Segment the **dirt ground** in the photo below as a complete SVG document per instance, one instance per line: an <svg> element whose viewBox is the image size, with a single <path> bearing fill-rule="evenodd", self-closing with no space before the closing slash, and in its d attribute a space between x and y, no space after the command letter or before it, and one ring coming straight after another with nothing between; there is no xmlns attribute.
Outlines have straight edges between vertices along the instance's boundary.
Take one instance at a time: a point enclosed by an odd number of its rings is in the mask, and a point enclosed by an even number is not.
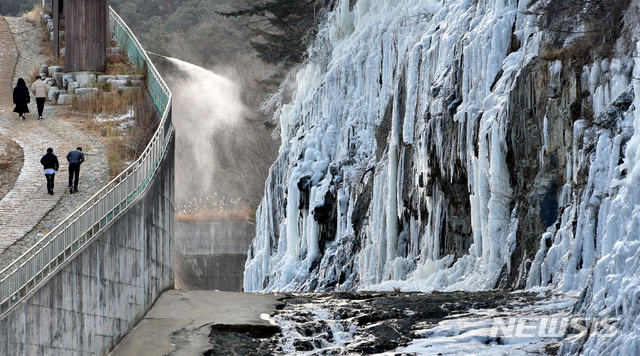
<svg viewBox="0 0 640 356"><path fill-rule="evenodd" d="M24 158L23 151L19 145L14 141L0 134L0 200L9 192L15 183L19 175L23 165Z"/></svg>

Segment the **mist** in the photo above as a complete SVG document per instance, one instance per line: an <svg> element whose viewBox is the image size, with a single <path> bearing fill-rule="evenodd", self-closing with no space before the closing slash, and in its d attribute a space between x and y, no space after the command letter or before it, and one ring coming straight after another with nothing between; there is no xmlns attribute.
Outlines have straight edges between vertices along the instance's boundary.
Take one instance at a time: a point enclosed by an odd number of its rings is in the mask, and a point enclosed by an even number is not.
<svg viewBox="0 0 640 356"><path fill-rule="evenodd" d="M176 69L167 77L173 96L173 123L176 129L176 204L183 204L196 197L208 196L219 190L226 182L221 182L217 187L214 178L219 168L217 163L220 145L216 145L216 136L229 131L238 130L242 127L243 117L249 112L240 97L240 87L230 79L199 66L174 58L165 57Z"/></svg>

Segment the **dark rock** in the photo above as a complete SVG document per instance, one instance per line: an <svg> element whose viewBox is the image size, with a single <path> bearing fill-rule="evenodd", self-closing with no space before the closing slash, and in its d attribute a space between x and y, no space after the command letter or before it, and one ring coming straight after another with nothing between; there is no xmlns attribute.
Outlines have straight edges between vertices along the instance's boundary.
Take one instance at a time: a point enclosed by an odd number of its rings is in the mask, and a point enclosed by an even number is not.
<svg viewBox="0 0 640 356"><path fill-rule="evenodd" d="M250 335L255 338L267 338L272 336L280 332L280 327L273 325L234 324L229 325L223 324L212 325L212 331L224 331L240 333L244 333Z"/></svg>
<svg viewBox="0 0 640 356"><path fill-rule="evenodd" d="M241 332L226 330L221 330L213 328L209 336L211 344L214 346L210 349L202 354L205 356L269 356L274 355L271 350L274 346L256 339L247 334Z"/></svg>

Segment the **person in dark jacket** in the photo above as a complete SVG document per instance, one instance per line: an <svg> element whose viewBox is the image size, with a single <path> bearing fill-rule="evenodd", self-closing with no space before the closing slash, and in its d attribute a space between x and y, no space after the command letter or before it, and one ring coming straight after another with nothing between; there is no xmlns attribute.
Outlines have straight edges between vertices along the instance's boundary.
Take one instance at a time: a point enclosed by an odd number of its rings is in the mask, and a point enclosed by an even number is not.
<svg viewBox="0 0 640 356"><path fill-rule="evenodd" d="M47 148L47 153L41 158L40 162L44 168L44 172L47 182L47 187L49 195L53 195L54 183L55 172L59 169L59 162L56 155L52 153L54 152L52 148Z"/></svg>
<svg viewBox="0 0 640 356"><path fill-rule="evenodd" d="M13 103L16 105L13 111L18 113L20 121L25 119L24 114L30 112L27 105L30 101L29 90L23 78L18 78L17 85L14 89L13 94Z"/></svg>
<svg viewBox="0 0 640 356"><path fill-rule="evenodd" d="M66 158L69 163L69 190L71 194L77 192L78 183L79 179L79 174L80 166L84 161L84 155L81 147L77 147L76 150L71 151L67 154ZM72 180L75 174L75 181Z"/></svg>

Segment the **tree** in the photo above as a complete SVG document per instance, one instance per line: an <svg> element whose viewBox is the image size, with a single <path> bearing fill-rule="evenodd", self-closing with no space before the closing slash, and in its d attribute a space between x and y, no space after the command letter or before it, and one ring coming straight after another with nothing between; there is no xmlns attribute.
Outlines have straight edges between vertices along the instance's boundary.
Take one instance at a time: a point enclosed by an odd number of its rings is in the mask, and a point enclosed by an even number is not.
<svg viewBox="0 0 640 356"><path fill-rule="evenodd" d="M0 14L4 16L18 16L23 14L31 10L37 2L36 0L4 0L0 2Z"/></svg>
<svg viewBox="0 0 640 356"><path fill-rule="evenodd" d="M628 8L630 0L552 0L535 3L527 13L537 15L537 22L541 27L560 34L583 34L593 46L602 47L603 51L609 51L607 44L612 44L618 37L622 28L624 11Z"/></svg>
<svg viewBox="0 0 640 356"><path fill-rule="evenodd" d="M298 0L270 0L235 11L229 12L221 12L220 14L227 17L257 17L257 20L251 21L247 24L252 34L251 44L265 62L272 64L297 64L304 60L309 40L313 35L319 22L318 10L326 7L332 1Z"/></svg>

